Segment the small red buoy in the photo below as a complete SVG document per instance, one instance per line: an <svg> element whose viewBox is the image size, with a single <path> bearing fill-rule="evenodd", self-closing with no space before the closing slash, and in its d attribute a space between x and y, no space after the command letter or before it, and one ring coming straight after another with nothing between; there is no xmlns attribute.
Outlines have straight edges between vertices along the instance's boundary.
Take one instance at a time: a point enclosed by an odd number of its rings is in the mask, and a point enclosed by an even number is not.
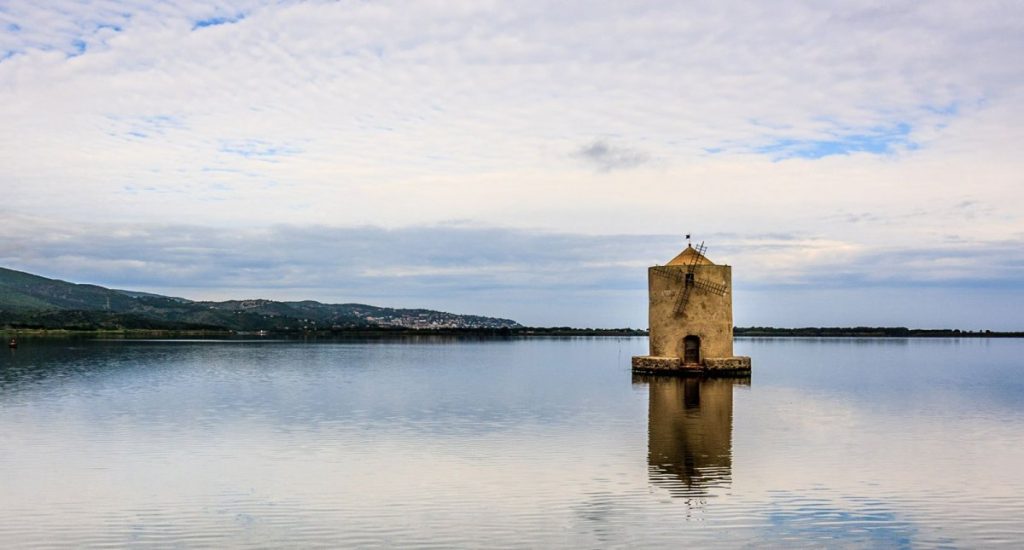
<svg viewBox="0 0 1024 550"><path fill-rule="evenodd" d="M18 347L18 343L16 339L17 338L11 338L11 339L9 343L9 348L13 349Z"/></svg>

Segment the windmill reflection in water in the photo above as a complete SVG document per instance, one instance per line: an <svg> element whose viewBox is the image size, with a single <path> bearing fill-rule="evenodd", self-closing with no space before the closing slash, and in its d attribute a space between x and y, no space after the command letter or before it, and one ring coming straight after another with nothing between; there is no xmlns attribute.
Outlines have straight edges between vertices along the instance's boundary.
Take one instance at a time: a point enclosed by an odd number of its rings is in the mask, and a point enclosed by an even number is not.
<svg viewBox="0 0 1024 550"><path fill-rule="evenodd" d="M638 374L633 377L633 384L646 384L649 388L648 445L648 464L651 483L666 490L674 497L685 498L691 503L701 504L715 488L726 487L731 483L732 457L733 386L749 386L750 378L715 378L642 375Z"/></svg>

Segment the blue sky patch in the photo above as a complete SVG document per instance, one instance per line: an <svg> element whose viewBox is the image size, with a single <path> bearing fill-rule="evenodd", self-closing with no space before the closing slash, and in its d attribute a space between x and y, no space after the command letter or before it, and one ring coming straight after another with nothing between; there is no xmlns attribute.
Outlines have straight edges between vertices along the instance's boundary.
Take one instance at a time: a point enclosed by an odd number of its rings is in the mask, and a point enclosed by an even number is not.
<svg viewBox="0 0 1024 550"><path fill-rule="evenodd" d="M245 18L245 14L238 14L233 16L218 16L199 20L194 23L192 30L208 27L235 23Z"/></svg>
<svg viewBox="0 0 1024 550"><path fill-rule="evenodd" d="M906 123L901 123L891 127L871 129L867 132L835 135L834 139L807 140L784 138L753 149L754 152L771 156L775 160L795 158L817 159L834 155L847 155L853 153L891 154L897 147L913 149L917 146L908 138L912 127Z"/></svg>
<svg viewBox="0 0 1024 550"><path fill-rule="evenodd" d="M67 57L76 57L81 55L85 53L87 49L87 43L80 39L76 39L72 41L71 45L73 49L71 53Z"/></svg>

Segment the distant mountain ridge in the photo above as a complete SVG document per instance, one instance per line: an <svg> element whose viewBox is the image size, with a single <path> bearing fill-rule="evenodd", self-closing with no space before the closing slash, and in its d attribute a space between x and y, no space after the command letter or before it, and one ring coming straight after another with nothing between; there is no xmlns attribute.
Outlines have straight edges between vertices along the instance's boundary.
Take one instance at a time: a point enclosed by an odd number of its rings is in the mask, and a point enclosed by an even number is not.
<svg viewBox="0 0 1024 550"><path fill-rule="evenodd" d="M23 328L215 330L248 331L290 331L375 328L437 329L442 328L517 328L522 326L513 320L473 315L463 315L423 309L393 309L361 304L326 304L314 301L283 302L263 299L221 301L196 301L137 291L112 289L90 284L76 284L0 267L0 327Z"/></svg>

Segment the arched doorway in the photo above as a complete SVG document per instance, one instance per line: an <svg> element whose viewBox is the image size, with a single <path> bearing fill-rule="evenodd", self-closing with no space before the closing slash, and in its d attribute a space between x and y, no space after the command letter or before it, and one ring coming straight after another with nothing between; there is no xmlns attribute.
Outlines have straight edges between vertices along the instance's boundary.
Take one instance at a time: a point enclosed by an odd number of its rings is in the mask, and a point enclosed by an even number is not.
<svg viewBox="0 0 1024 550"><path fill-rule="evenodd" d="M684 353L683 355L684 363L689 364L700 364L700 339L698 336L690 335L684 338Z"/></svg>

